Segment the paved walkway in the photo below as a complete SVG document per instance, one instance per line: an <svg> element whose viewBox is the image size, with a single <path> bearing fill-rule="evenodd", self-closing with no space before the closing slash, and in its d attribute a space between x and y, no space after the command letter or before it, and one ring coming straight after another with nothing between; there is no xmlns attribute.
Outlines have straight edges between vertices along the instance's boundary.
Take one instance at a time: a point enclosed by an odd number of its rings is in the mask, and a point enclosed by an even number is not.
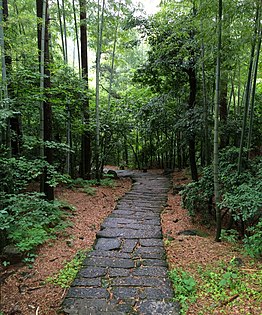
<svg viewBox="0 0 262 315"><path fill-rule="evenodd" d="M169 180L161 175L135 172L133 173L119 172L120 175L131 175L135 182L131 191L126 194L118 203L114 211L103 223L101 229L97 234L97 239L94 251L90 252L84 262L83 267L69 290L63 304L63 310L65 314L76 315L112 315L136 314L151 315L179 315L178 304L170 302L173 296L172 286L167 276L167 265L165 259L165 251L163 246L160 219L160 214L166 201L169 187Z"/></svg>

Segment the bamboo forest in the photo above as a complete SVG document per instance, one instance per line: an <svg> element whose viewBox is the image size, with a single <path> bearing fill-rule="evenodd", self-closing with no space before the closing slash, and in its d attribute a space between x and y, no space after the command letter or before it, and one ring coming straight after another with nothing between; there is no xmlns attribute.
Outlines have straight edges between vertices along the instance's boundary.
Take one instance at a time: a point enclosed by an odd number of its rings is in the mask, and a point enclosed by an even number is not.
<svg viewBox="0 0 262 315"><path fill-rule="evenodd" d="M86 301L90 314L185 314L189 315L236 314L262 314L262 284L262 64L261 55L262 21L262 0L34 0L0 0L0 49L1 53L0 140L0 315L23 314L87 314L79 307L77 312L68 309ZM116 289L115 276L102 264L94 266L108 270L99 292L105 289L107 308L81 291L85 289L74 282L88 252L97 249L128 255L123 244L130 244L135 240L130 267L126 267L132 280L142 273L132 274L135 267L147 270L151 278L132 285L127 297ZM172 301L159 293L160 287L154 284L163 265L137 265L137 249L148 255L139 259L157 259L153 254L162 251L161 239L168 264L167 276L174 291ZM132 201L138 207L163 207L156 217L138 218L139 212L120 219L115 217L125 201L130 209ZM124 222L129 239L111 234ZM159 240L151 228L143 226L145 221L159 228ZM158 309L151 303L155 298L160 303ZM149 286L155 296L146 295ZM110 222L110 234L104 222ZM128 258L115 256L125 263ZM207 261L198 266L202 258ZM82 299L76 301L78 292Z"/></svg>

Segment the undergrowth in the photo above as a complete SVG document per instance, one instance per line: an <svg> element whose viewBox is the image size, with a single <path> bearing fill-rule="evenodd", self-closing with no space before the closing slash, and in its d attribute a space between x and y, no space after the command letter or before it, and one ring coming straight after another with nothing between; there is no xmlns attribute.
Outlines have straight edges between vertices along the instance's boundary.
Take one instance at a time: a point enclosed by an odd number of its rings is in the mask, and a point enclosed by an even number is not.
<svg viewBox="0 0 262 315"><path fill-rule="evenodd" d="M66 219L72 209L72 208L59 201L50 202L44 199L42 194L38 193L23 193L19 194L1 194L1 201L3 206L0 212L0 229L4 232L9 243L14 244L22 252L26 252L33 251L38 245L42 244L49 239L55 238L57 233L67 227L69 223Z"/></svg>
<svg viewBox="0 0 262 315"><path fill-rule="evenodd" d="M218 206L220 207L222 215L222 226L231 231L223 232L221 237L233 240L240 238L244 239L244 247L249 255L254 258L262 258L262 246L261 235L262 219L261 215L262 203L262 161L261 157L251 160L245 162L245 166L240 174L238 172L238 148L233 147L222 150L219 157L219 180L221 200ZM199 181L187 184L181 193L182 197L182 204L193 218L197 215L201 215L208 223L215 219L213 176L213 166L211 165L204 168ZM235 233L234 236L231 232Z"/></svg>
<svg viewBox="0 0 262 315"><path fill-rule="evenodd" d="M175 268L169 272L169 276L173 284L174 289L175 293L175 300L179 302L181 309L181 315L186 314L186 312L190 304L196 301L197 296L196 293L197 284L194 278L181 268Z"/></svg>
<svg viewBox="0 0 262 315"><path fill-rule="evenodd" d="M210 266L198 266L195 271L190 273L179 268L170 271L169 276L173 284L175 295L174 299L180 303L181 309L181 315L186 314L191 304L195 302L202 307L197 314L199 315L212 314L218 309L222 314L228 306L233 307L238 310L238 314L247 315L245 305L247 301L252 301L252 307L253 307L262 311L261 305L262 301L262 294L261 290L262 284L262 268L247 268L238 266L238 260L234 258L228 263L221 261L214 265ZM258 265L254 261L254 266Z"/></svg>
<svg viewBox="0 0 262 315"><path fill-rule="evenodd" d="M74 189L79 188L88 195L95 195L96 193L96 187L98 186L114 188L115 187L115 183L113 179L111 177L107 177L98 181L95 179L90 180L86 180L81 178L73 179L68 183L68 187Z"/></svg>
<svg viewBox="0 0 262 315"><path fill-rule="evenodd" d="M56 275L48 277L46 281L55 285L59 286L63 288L69 288L71 284L75 278L82 265L88 251L86 250L84 251L79 251L73 259L65 264L65 266Z"/></svg>

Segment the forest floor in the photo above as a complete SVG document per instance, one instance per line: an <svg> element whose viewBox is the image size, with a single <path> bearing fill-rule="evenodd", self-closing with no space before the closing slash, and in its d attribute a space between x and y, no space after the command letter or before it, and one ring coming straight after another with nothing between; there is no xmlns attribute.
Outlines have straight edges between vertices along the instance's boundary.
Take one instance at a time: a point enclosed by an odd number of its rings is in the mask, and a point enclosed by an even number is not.
<svg viewBox="0 0 262 315"><path fill-rule="evenodd" d="M187 287L192 299L187 303L189 307L186 315L201 315L224 314L228 315L247 314L262 315L261 303L261 289L259 280L261 284L261 263L252 261L241 252L239 244L223 242L219 243L214 241L215 230L212 226L208 228L201 224L201 219L195 219L193 223L186 210L181 207L181 198L179 194L174 195L170 190L167 205L162 214L162 227L169 266L171 270L175 268L182 268L192 276L198 284L196 292L191 294L194 290L194 286ZM48 277L56 275L68 261L71 261L80 250L92 249L96 234L100 229L100 225L114 208L118 199L131 188L132 182L128 179L120 179L116 181L115 187L96 187L96 195L90 196L80 190L71 190L64 188L58 188L55 196L73 205L76 209L71 219L73 224L56 238L39 247L36 258L29 264L4 267L0 266L0 275L6 275L0 289L0 314L11 315L21 314L26 315L56 315L67 290L45 281ZM184 184L188 182L183 172L175 172L173 180L175 184ZM182 235L177 233L185 230L194 230L201 231L201 236ZM231 267L231 262L235 257L240 263L238 267ZM217 283L222 279L227 283L219 291ZM244 283L248 282L241 292L239 289L240 283ZM181 279L185 280L185 274L182 274ZM184 285L189 283L184 280Z"/></svg>

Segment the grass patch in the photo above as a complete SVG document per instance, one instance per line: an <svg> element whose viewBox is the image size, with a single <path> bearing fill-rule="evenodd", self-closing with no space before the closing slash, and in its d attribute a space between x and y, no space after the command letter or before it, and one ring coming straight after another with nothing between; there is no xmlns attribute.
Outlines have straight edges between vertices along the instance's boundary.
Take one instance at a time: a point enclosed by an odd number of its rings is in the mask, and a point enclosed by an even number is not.
<svg viewBox="0 0 262 315"><path fill-rule="evenodd" d="M56 275L46 278L46 282L59 286L63 288L69 288L71 284L74 280L75 279L78 272L82 266L84 260L88 251L86 250L84 251L79 251L73 259L65 264L65 266Z"/></svg>
<svg viewBox="0 0 262 315"><path fill-rule="evenodd" d="M95 179L89 180L85 180L81 178L76 178L78 179L73 180L68 184L68 188L74 189L79 188L83 190L86 194L91 195L91 196L96 194L96 186L108 187L113 188L115 187L115 181L111 177L107 177L98 181Z"/></svg>
<svg viewBox="0 0 262 315"><path fill-rule="evenodd" d="M223 312L228 306L233 307L238 310L238 314L247 314L245 306L248 301L252 301L252 307L261 305L262 301L262 294L261 290L262 284L262 270L260 269L241 268L235 265L233 257L230 263L226 265L224 262L220 262L217 266L211 266L204 268L199 268L198 275L201 279L198 288L198 295L201 300L207 301L205 308L211 315L215 309L219 309Z"/></svg>
<svg viewBox="0 0 262 315"><path fill-rule="evenodd" d="M234 309L234 313L246 315L253 314L262 314L262 270L258 262L251 263L250 266L237 266L235 257L228 263L221 261L214 265L210 266L198 266L195 270L190 272L186 271L181 268L176 268L168 273L173 284L175 297L174 300L180 302L181 312L182 315L187 313L187 311L193 303L197 303L198 310L195 315L213 314L219 310L219 314L229 314ZM261 313L249 312L252 309Z"/></svg>
<svg viewBox="0 0 262 315"><path fill-rule="evenodd" d="M196 297L196 292L197 284L194 278L181 268L175 268L169 272L169 278L171 279L174 289L175 293L175 297L174 300L178 301L180 303L181 311L181 315L186 314L186 312L190 304L196 301L197 295Z"/></svg>

